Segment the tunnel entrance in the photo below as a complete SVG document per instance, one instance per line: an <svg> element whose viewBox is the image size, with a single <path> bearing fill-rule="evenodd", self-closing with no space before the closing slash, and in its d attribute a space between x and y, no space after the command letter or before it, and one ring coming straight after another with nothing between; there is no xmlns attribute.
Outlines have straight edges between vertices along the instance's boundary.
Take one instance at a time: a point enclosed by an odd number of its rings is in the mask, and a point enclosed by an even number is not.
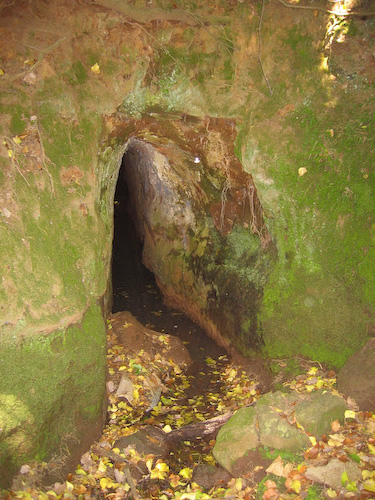
<svg viewBox="0 0 375 500"><path fill-rule="evenodd" d="M143 317L147 310L152 310L161 306L161 295L156 292L157 288L154 276L143 264L142 260L143 240L136 227L134 206L132 204L132 198L131 194L132 186L129 180L129 172L140 160L134 148L129 147L123 156L115 192L114 203L114 230L112 262L113 305L112 312L128 310L141 321L148 321L147 316Z"/></svg>
<svg viewBox="0 0 375 500"><path fill-rule="evenodd" d="M206 356L214 356L218 357L226 353L224 349L213 341L200 326L194 323L181 312L166 306L163 302L163 296L156 283L154 275L142 262L143 240L142 229L147 222L142 218L147 215L143 211L145 207L140 207L137 195L140 189L147 193L149 188L148 179L144 172L149 167L152 160L152 148L141 141L132 138L123 156L116 187L114 201L114 232L112 256L113 313L126 310L132 313L143 325L160 332L165 332L180 337L185 343L195 363L201 366Z"/></svg>

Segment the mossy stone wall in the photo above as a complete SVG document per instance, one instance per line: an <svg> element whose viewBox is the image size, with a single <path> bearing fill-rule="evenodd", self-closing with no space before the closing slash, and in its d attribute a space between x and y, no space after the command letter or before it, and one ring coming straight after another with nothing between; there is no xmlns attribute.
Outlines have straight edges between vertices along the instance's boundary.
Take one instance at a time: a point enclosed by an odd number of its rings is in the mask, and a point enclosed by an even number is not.
<svg viewBox="0 0 375 500"><path fill-rule="evenodd" d="M203 222L190 234L192 249L190 259L173 260L176 270L195 270L199 264L204 283L215 280L214 301L225 297L222 317L215 318L228 340L249 355L254 327L262 341L256 347L270 356L305 355L338 366L374 332L375 296L374 113L373 20L333 18L324 11L327 2L315 2L317 10L288 8L276 0L247 2L158 2L146 10L141 0L129 4L113 0L97 0L94 5L62 2L15 4L0 10L0 45L5 47L0 63L0 246L1 255L0 322L1 466L11 473L24 459L49 457L67 434L80 434L83 419L94 432L100 428L105 380L105 313L110 306L113 197L121 159L126 143L134 134L153 145L154 131L141 120L152 117L156 127L171 117L187 126L186 142L202 156L201 184L211 197ZM233 132L237 158L253 179L274 253L264 258L261 235L235 223L224 217L222 233L217 228L226 166L210 167L215 149L213 121L220 117ZM211 238L220 251L210 254ZM247 294L256 282L256 295ZM168 140L180 140L169 131ZM207 133L198 138L201 125ZM242 171L237 160L234 170Z"/></svg>

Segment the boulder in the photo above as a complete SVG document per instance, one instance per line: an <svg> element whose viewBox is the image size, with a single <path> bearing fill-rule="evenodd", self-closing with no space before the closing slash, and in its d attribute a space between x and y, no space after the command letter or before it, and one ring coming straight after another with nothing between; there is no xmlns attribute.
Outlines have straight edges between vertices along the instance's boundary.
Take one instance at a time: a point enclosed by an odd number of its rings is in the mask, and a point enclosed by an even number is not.
<svg viewBox="0 0 375 500"><path fill-rule="evenodd" d="M142 349L146 352L153 356L158 353L167 360L171 359L174 362L179 365L185 364L188 369L193 363L193 362L188 350L180 339L171 335L154 331L144 326L128 311L122 311L112 315L111 322L112 330L117 336L119 343L125 345L127 349L136 352Z"/></svg>
<svg viewBox="0 0 375 500"><path fill-rule="evenodd" d="M344 413L347 408L345 401L339 396L319 391L309 394L300 394L296 392L284 393L279 391L275 393L268 393L258 400L255 406L241 408L221 427L213 450L213 454L218 463L233 475L246 473L249 469L259 465L264 466L263 460L260 454L259 447L264 446L274 449L298 453L311 444L305 430L319 438L322 434L330 432L332 422L336 420L343 421ZM297 422L301 427L296 426Z"/></svg>
<svg viewBox="0 0 375 500"><path fill-rule="evenodd" d="M354 399L361 411L375 411L375 365L374 361L375 357L375 337L366 343L362 349L350 357L340 371L337 378L338 386L338 390L342 393Z"/></svg>
<svg viewBox="0 0 375 500"><path fill-rule="evenodd" d="M257 413L255 407L243 407L236 412L220 429L216 439L216 443L213 450L213 454L218 463L227 470L232 473L234 470L236 462L248 454L250 450L255 450L259 445L259 439L256 427L257 423Z"/></svg>
<svg viewBox="0 0 375 500"><path fill-rule="evenodd" d="M269 448L297 452L309 445L309 440L305 434L292 424L293 420L293 413L296 407L301 401L301 396L297 393L286 394L279 391L275 393L269 393L258 400L256 407L258 418L258 423L260 444Z"/></svg>

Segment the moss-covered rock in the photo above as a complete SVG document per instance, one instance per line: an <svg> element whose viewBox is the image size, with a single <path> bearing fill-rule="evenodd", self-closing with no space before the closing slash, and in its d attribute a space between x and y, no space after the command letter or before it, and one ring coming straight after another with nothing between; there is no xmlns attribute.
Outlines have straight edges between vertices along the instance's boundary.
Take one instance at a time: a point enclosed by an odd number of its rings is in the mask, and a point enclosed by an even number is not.
<svg viewBox="0 0 375 500"><path fill-rule="evenodd" d="M105 327L99 306L93 306L85 314L82 323L62 329L31 336L14 342L6 339L1 341L0 384L1 403L0 418L1 435L0 450L0 468L3 485L10 479L20 465L35 458L42 461L48 460L52 452L57 456L61 455L61 442L65 443L64 459L71 464L79 457L82 449L88 446L99 434L103 423L105 382Z"/></svg>

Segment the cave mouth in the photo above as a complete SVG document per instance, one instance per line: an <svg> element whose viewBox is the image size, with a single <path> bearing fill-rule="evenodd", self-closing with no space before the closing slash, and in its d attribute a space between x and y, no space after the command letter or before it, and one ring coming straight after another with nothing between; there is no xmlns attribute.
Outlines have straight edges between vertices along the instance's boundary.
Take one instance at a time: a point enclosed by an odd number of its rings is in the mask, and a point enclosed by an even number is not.
<svg viewBox="0 0 375 500"><path fill-rule="evenodd" d="M144 265L142 260L143 240L137 221L134 191L134 185L132 178L134 172L138 171L140 165L152 161L143 147L140 147L140 141L131 140L123 156L118 176L114 199L114 231L112 255L112 274L113 300L112 313L124 310L128 310L142 321L142 313L149 307L154 308L161 305L162 297L157 287L154 275Z"/></svg>
<svg viewBox="0 0 375 500"><path fill-rule="evenodd" d="M147 224L147 208L139 205L139 190L143 190L143 197L150 191L149 172L153 161L152 154L153 149L150 145L137 139L131 139L122 159L115 191L114 202L114 232L112 252L112 286L113 300L112 313L126 310L132 313L142 324L160 332L165 332L179 337L185 342L192 358L198 366L203 365L206 356L220 356L226 354L226 350L207 335L206 331L182 313L164 304L162 293L156 283L155 276L143 263L142 257L143 247L143 236L142 232Z"/></svg>

